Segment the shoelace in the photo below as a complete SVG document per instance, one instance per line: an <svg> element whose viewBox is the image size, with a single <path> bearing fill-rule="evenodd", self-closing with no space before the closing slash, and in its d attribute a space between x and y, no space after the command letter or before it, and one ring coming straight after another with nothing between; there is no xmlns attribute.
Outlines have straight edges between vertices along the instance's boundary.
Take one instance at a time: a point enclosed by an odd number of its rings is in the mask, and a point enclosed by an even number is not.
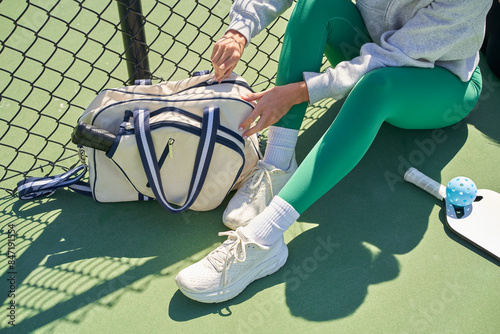
<svg viewBox="0 0 500 334"><path fill-rule="evenodd" d="M253 174L252 179L246 182L245 183L245 189L243 191L249 195L254 193L250 190L252 190L256 189L262 181L265 175L267 181L269 185L269 189L272 196L274 194L272 184L272 182L269 170L263 167L258 164L249 171L248 174L249 176Z"/></svg>
<svg viewBox="0 0 500 334"><path fill-rule="evenodd" d="M222 285L225 285L226 279L226 274L227 268L229 261L233 256L239 262L244 262L246 259L246 248L247 242L242 239L235 231L227 231L225 232L220 232L218 236L227 236L230 238L228 240L214 250L207 258L210 263L216 268L222 272Z"/></svg>

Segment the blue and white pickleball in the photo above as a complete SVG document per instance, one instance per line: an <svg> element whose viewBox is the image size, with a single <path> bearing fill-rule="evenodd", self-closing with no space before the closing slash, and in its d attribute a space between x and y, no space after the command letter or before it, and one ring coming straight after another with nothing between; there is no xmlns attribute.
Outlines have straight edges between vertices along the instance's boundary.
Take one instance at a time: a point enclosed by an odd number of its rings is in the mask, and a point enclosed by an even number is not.
<svg viewBox="0 0 500 334"><path fill-rule="evenodd" d="M455 206L464 207L471 204L475 199L477 195L477 188L472 180L466 177L460 176L452 179L448 184L446 190L446 195L449 202Z"/></svg>

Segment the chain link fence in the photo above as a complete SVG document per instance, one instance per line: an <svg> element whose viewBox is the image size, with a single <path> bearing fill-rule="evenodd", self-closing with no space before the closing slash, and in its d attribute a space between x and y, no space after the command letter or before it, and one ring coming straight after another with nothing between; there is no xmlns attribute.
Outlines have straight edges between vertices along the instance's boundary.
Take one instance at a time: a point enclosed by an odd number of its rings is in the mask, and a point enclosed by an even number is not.
<svg viewBox="0 0 500 334"><path fill-rule="evenodd" d="M156 80L178 80L186 78L195 70L211 69L210 56L213 44L224 32L229 22L228 14L232 2L228 0L141 0L74 0L5 0L0 3L0 134L0 190L13 194L16 185L25 175L40 176L58 173L78 163L76 146L70 142L70 135L79 117L95 96L105 88L125 86L136 76L147 75ZM257 90L263 90L272 85L287 20L281 17L251 42L235 71L243 76ZM130 40L138 41L142 54L129 45Z"/></svg>

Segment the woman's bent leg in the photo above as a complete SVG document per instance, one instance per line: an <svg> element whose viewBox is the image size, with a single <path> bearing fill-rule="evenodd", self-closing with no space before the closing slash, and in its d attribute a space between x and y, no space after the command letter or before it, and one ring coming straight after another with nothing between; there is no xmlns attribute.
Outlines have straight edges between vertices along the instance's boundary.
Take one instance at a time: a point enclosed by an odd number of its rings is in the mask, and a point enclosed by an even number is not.
<svg viewBox="0 0 500 334"><path fill-rule="evenodd" d="M479 97L481 89L481 75L478 68L469 82L463 83L452 73L442 68L424 69L406 67L398 68L393 67L374 70L361 79L349 95L334 122L306 157L298 169L278 195L291 205L300 215L351 171L361 159L369 148L384 121L396 126L409 129L429 129L449 126L463 119L473 108Z"/></svg>
<svg viewBox="0 0 500 334"><path fill-rule="evenodd" d="M349 0L299 0L296 4L287 26L279 61L276 82L276 86L302 81L304 72L319 72L322 64L323 56L325 52L333 67L340 61L353 58L359 54L359 50L363 44L370 41L364 23L355 5ZM275 126L299 130L308 104L302 103L293 107Z"/></svg>

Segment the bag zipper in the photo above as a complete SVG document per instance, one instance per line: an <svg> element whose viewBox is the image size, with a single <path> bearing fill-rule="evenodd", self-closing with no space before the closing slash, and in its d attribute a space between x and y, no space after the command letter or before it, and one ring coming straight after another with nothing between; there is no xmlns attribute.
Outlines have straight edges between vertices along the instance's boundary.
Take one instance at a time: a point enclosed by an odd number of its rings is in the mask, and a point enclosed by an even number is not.
<svg viewBox="0 0 500 334"><path fill-rule="evenodd" d="M173 95L178 94L191 89L203 87L206 87L214 85L220 85L212 80L208 80L206 81L205 81L187 88L177 92L171 95ZM243 87L249 90L253 93L254 93L253 89L245 82L237 80L225 80L227 81L222 81L220 84L232 84L238 86Z"/></svg>
<svg viewBox="0 0 500 334"><path fill-rule="evenodd" d="M102 91L112 91L121 92L129 94L137 94L149 96L162 96L160 97L169 96L174 96L178 94L194 88L206 87L214 85L218 85L220 84L210 80L202 82L179 91L168 95L161 94L141 93L137 93L129 92L122 90L118 88L109 88ZM227 80L220 83L221 84L231 84L246 88L247 89L254 93L254 91L251 86L247 83L243 81L239 80Z"/></svg>
<svg viewBox="0 0 500 334"><path fill-rule="evenodd" d="M161 169L166 159L169 158L169 159L173 158L173 144L175 143L175 139L171 138L170 137L165 148L161 155L159 160L158 161L159 168ZM149 188L149 183L148 186Z"/></svg>
<svg viewBox="0 0 500 334"><path fill-rule="evenodd" d="M174 157L173 152L173 144L175 143L175 139L171 138L168 140L167 147L169 151L168 156L169 158L173 158Z"/></svg>

